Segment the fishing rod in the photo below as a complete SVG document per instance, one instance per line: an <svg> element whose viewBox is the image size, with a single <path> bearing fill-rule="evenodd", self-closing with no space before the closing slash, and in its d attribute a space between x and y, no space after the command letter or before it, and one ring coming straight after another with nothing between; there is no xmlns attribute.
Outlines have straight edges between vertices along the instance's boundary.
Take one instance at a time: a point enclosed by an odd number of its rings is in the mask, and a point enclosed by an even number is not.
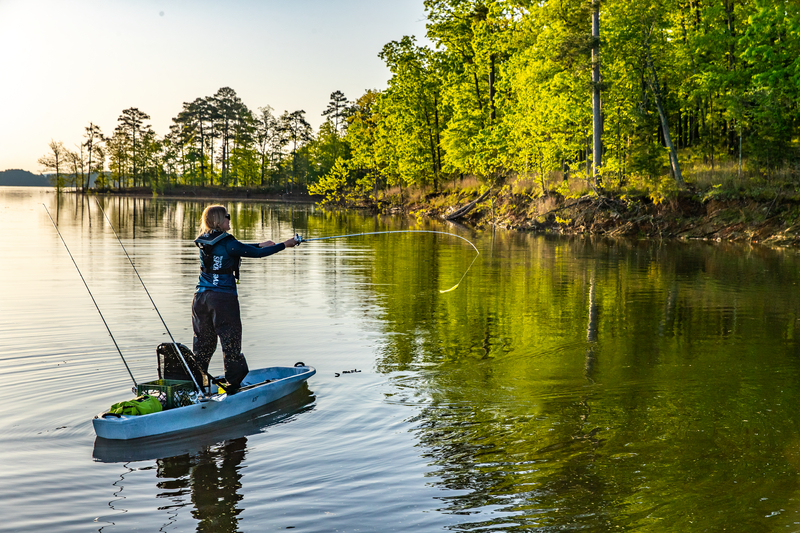
<svg viewBox="0 0 800 533"><path fill-rule="evenodd" d="M108 332L130 376L133 381L135 387L139 387L121 351L103 315L86 282L65 241L45 204L42 204L67 251L81 278Z"/></svg>
<svg viewBox="0 0 800 533"><path fill-rule="evenodd" d="M97 199L95 198L97 204L99 208L108 222L113 232L145 291L167 332L177 353L184 365L195 386L204 399L206 395L198 384L191 369L183 355L177 343L172 335L154 301L151 296L128 253L120 239L112 223Z"/></svg>
<svg viewBox="0 0 800 533"><path fill-rule="evenodd" d="M455 290L460 284L480 254L476 246L469 240L457 234L439 231L429 230L392 230L390 231L366 232L362 233L341 235L306 239L298 235L294 236L297 244L304 242L320 241L324 240L351 237L398 233L423 233L447 235L458 238L468 243L476 251L476 255L460 279L458 283L449 289L438 291L441 293L446 293Z"/></svg>

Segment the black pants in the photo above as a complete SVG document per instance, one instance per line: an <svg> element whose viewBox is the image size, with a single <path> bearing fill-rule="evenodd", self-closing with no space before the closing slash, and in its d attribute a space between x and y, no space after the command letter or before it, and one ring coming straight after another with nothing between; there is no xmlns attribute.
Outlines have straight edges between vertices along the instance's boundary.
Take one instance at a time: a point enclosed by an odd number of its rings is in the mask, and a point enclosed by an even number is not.
<svg viewBox="0 0 800 533"><path fill-rule="evenodd" d="M236 294L207 291L194 294L192 308L192 321L194 334L193 341L193 351L197 362L206 372L217 345L218 336L222 346L224 367L226 380L233 385L238 386L249 371L247 363L241 351L242 328L238 298Z"/></svg>

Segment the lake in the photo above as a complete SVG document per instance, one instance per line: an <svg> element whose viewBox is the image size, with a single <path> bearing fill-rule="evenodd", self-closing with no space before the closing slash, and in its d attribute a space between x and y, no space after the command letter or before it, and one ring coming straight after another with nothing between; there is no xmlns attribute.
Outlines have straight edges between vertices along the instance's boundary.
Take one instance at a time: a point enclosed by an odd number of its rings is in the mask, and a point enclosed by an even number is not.
<svg viewBox="0 0 800 533"><path fill-rule="evenodd" d="M442 222L324 210L312 205L224 201L232 215L232 233L244 242L287 239L296 232L308 238L378 231L417 230L452 232L473 242L480 253L459 238L434 233L396 233L310 242L261 260L244 260L239 291L244 329L243 350L251 368L307 363L318 371L300 391L244 417L188 434L123 443L95 439L91 419L113 403L132 398L132 382L90 296L42 205L52 214L114 338L138 382L157 377L156 346L170 338L95 199L44 188L0 187L0 210L7 224L0 320L0 458L0 531L162 531L243 532L293 530L310 532L417 531L800 531L800 297L800 257L796 251L701 242L659 242L474 231ZM212 202L98 196L176 341L192 346L191 303L200 265L194 239L202 209ZM223 372L219 347L211 371Z"/></svg>

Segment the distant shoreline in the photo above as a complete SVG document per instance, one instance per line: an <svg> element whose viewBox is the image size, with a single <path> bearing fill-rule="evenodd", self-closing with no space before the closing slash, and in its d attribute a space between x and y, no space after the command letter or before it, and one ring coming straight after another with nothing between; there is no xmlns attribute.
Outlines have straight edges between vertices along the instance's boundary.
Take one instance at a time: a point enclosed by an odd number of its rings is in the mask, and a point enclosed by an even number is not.
<svg viewBox="0 0 800 533"><path fill-rule="evenodd" d="M20 169L8 169L6 170L0 171L0 186L22 186L45 187L52 187L49 176L39 174L35 174L31 172Z"/></svg>

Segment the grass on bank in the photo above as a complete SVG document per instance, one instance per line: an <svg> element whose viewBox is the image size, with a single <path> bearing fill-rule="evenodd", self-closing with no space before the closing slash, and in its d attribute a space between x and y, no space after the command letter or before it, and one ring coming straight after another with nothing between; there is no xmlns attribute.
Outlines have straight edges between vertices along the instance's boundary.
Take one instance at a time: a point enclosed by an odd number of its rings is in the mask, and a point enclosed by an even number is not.
<svg viewBox="0 0 800 533"><path fill-rule="evenodd" d="M745 160L740 168L738 161L731 159L712 164L688 159L682 162L683 178L687 185L687 190L680 189L667 170L659 179L627 176L621 181L612 174L602 181L604 194L631 199L649 200L656 204L668 202L687 192L697 196L700 200L740 200L771 201L779 196L785 200L800 201L800 164L768 174L749 168ZM473 176L468 176L444 181L437 192L430 186L393 187L383 191L379 198L384 204L412 206L426 204L433 209L442 210L448 207L461 205L475 199L488 184ZM542 182L536 173L520 174L494 186L497 191L496 197L526 197L540 202L551 196L566 198L578 198L594 193L584 174L573 173L565 177L564 172L551 172L545 180L546 194L542 194Z"/></svg>

